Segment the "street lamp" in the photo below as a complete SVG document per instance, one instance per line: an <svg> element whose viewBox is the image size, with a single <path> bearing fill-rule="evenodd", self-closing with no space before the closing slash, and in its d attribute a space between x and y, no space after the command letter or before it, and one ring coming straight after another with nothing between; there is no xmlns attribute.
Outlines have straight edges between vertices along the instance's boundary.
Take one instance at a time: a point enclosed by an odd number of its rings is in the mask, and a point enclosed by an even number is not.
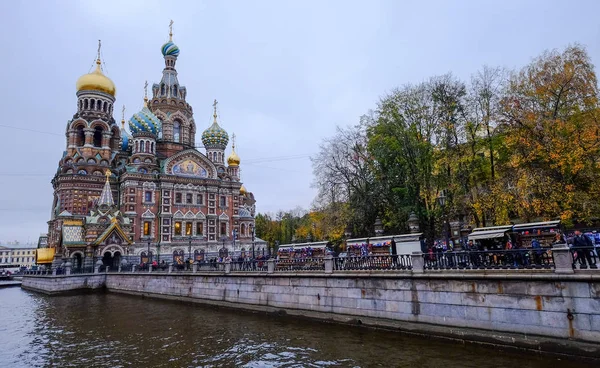
<svg viewBox="0 0 600 368"><path fill-rule="evenodd" d="M252 231L252 255L253 261L255 258L255 230L253 226Z"/></svg>
<svg viewBox="0 0 600 368"><path fill-rule="evenodd" d="M443 190L437 198L437 203L441 206L442 210L442 217L444 218L443 229L446 243L446 247L449 247L449 241L447 227L448 223L447 221L445 207L447 202L447 198L445 194Z"/></svg>
<svg viewBox="0 0 600 368"><path fill-rule="evenodd" d="M150 239L147 240L148 250L148 263L151 263L150 250Z"/></svg>
<svg viewBox="0 0 600 368"><path fill-rule="evenodd" d="M160 238L157 243L157 264L160 263Z"/></svg>
<svg viewBox="0 0 600 368"><path fill-rule="evenodd" d="M189 236L189 240L188 253L189 253L188 262L189 264L189 260L193 259L192 258L191 249L192 236Z"/></svg>

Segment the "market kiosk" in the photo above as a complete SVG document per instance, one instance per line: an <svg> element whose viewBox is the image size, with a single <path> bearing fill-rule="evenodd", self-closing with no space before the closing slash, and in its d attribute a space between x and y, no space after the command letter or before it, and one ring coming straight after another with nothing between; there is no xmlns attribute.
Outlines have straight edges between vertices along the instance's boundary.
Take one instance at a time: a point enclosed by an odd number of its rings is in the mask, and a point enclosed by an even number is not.
<svg viewBox="0 0 600 368"><path fill-rule="evenodd" d="M480 248L484 247L497 250L504 249L509 238L513 245L517 248L527 249L532 247L532 241L536 238L542 247L547 248L551 247L556 235L561 229L560 220L551 221L519 224L481 228L476 228L468 236L469 241L473 241L478 244Z"/></svg>
<svg viewBox="0 0 600 368"><path fill-rule="evenodd" d="M325 241L319 242L301 243L280 245L277 252L277 269L296 268L302 268L314 266L323 262L323 258L327 253L327 246L328 242Z"/></svg>
<svg viewBox="0 0 600 368"><path fill-rule="evenodd" d="M423 251L422 233L413 234L391 235L377 237L367 238L348 239L346 243L346 252L349 257L357 256L376 255L405 254L410 254L413 252L418 252Z"/></svg>

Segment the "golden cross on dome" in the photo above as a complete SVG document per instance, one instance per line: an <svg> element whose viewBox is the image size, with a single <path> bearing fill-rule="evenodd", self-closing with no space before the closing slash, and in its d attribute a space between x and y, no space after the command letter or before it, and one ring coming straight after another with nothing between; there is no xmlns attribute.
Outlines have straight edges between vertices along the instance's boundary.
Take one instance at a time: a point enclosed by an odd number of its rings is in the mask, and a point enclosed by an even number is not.
<svg viewBox="0 0 600 368"><path fill-rule="evenodd" d="M97 55L97 59L100 60L101 46L101 40L98 40L98 46Z"/></svg>
<svg viewBox="0 0 600 368"><path fill-rule="evenodd" d="M148 83L149 82L145 81L144 90L144 95L147 100L147 91Z"/></svg>
<svg viewBox="0 0 600 368"><path fill-rule="evenodd" d="M216 122L217 114L217 107L218 101L215 99L213 103L214 112L213 116L214 118L214 122Z"/></svg>
<svg viewBox="0 0 600 368"><path fill-rule="evenodd" d="M105 173L105 174L107 181L108 181L112 173L110 170L111 169L107 169Z"/></svg>
<svg viewBox="0 0 600 368"><path fill-rule="evenodd" d="M122 107L122 119L124 122L125 112L126 109L124 104Z"/></svg>
<svg viewBox="0 0 600 368"><path fill-rule="evenodd" d="M173 36L172 30L173 22L174 24L173 20L170 20L169 29L170 29L169 33L170 39L168 40L172 41L172 34Z"/></svg>
<svg viewBox="0 0 600 368"><path fill-rule="evenodd" d="M232 149L235 149L235 140L236 136L234 132L232 135Z"/></svg>

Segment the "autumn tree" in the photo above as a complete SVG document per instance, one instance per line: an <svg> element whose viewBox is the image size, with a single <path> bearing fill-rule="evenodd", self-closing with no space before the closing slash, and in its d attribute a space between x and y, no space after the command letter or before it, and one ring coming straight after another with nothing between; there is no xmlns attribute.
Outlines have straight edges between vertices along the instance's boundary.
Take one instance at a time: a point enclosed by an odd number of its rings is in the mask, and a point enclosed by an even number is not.
<svg viewBox="0 0 600 368"><path fill-rule="evenodd" d="M575 45L566 48L563 52L553 51L546 52L520 71L512 76L507 94L502 102L507 147L510 153L509 167L511 171L510 189L514 194L518 215L525 220L560 217L566 221L589 221L598 213L600 201L600 148L599 133L600 129L597 81L593 66L587 53L582 47Z"/></svg>

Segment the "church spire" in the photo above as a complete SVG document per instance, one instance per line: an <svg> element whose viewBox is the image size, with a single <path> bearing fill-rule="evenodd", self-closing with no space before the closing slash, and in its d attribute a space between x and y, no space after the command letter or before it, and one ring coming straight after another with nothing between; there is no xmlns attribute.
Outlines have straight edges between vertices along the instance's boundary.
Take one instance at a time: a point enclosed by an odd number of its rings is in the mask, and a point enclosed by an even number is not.
<svg viewBox="0 0 600 368"><path fill-rule="evenodd" d="M106 178L106 181L102 192L98 203L99 206L105 205L108 206L113 206L114 204L114 200L112 194L112 190L111 188L109 179L112 173L108 168L105 174Z"/></svg>

